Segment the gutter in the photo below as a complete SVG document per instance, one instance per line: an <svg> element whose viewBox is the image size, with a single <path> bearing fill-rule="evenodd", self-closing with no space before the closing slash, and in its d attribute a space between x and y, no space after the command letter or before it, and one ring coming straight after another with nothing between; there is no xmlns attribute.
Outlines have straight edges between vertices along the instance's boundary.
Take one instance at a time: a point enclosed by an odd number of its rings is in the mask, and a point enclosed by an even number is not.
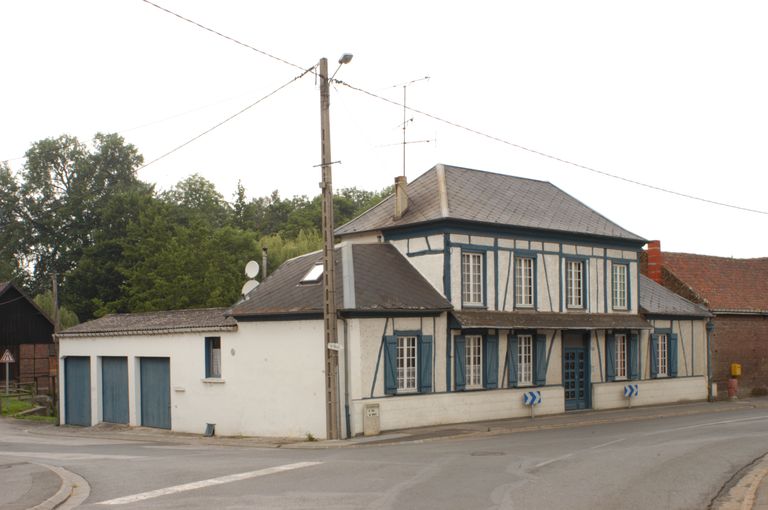
<svg viewBox="0 0 768 510"><path fill-rule="evenodd" d="M142 330L122 330L74 333L61 333L54 335L57 340L61 338L105 337L114 336L160 335L164 334L185 333L216 332L237 331L237 324L227 326L199 327L150 329Z"/></svg>

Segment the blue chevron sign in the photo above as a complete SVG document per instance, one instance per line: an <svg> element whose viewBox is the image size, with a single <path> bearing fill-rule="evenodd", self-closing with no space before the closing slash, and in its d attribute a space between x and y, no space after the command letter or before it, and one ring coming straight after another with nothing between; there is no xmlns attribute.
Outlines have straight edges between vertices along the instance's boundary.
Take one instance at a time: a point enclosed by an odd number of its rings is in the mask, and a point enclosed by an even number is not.
<svg viewBox="0 0 768 510"><path fill-rule="evenodd" d="M536 405L541 404L542 400L540 391L530 391L524 393L523 396L524 405Z"/></svg>
<svg viewBox="0 0 768 510"><path fill-rule="evenodd" d="M626 398L637 397L639 394L639 385L637 384L629 384L624 387L624 397Z"/></svg>

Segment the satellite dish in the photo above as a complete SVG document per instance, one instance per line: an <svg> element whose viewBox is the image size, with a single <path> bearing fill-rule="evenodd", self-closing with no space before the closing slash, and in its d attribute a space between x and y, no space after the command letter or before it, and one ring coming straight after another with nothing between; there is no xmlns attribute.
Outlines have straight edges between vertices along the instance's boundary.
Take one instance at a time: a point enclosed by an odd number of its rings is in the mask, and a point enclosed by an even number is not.
<svg viewBox="0 0 768 510"><path fill-rule="evenodd" d="M246 296L257 287L258 287L259 283L258 281L252 280L248 280L244 285L241 291L242 296Z"/></svg>
<svg viewBox="0 0 768 510"><path fill-rule="evenodd" d="M254 278L258 275L260 268L258 262L252 260L247 263L245 268L245 272L246 276L250 278Z"/></svg>

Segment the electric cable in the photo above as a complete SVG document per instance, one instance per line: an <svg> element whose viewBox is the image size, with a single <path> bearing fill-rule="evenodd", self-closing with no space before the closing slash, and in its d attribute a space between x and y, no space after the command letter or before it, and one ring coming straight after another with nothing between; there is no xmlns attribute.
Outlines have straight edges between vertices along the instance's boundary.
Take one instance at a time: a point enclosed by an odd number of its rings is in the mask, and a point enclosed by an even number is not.
<svg viewBox="0 0 768 510"><path fill-rule="evenodd" d="M415 113L451 126L524 151L587 171L657 191L710 204L758 214L768 215L768 211L765 211L713 200L673 190L635 180L600 170L534 149L483 132L406 105L350 84L341 80L333 81L350 89L388 103L411 111Z"/></svg>

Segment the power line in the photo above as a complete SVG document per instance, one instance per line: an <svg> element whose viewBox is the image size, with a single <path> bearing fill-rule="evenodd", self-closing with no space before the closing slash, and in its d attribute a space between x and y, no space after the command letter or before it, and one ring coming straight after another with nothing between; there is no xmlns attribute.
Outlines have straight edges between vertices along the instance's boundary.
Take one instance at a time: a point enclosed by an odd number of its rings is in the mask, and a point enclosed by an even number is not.
<svg viewBox="0 0 768 510"><path fill-rule="evenodd" d="M215 125L176 147L156 158L138 168L137 171L143 169L152 164L164 158L186 146L235 118L285 88L289 85L297 81L315 68L317 66L312 66L290 80L239 111L216 124Z"/></svg>
<svg viewBox="0 0 768 510"><path fill-rule="evenodd" d="M204 30L256 52L275 60L301 70L305 69L300 66L243 42L239 40L208 27L157 4L149 0L143 0L144 2L157 8L182 20L192 24Z"/></svg>
<svg viewBox="0 0 768 510"><path fill-rule="evenodd" d="M600 170L534 149L497 137L443 118L438 116L403 104L350 84L341 80L334 80L334 82L353 90L377 99L405 109L451 126L528 152L546 158L584 170L639 186L677 196L710 204L758 214L768 215L768 211L759 210L709 199L676 191L635 180Z"/></svg>

